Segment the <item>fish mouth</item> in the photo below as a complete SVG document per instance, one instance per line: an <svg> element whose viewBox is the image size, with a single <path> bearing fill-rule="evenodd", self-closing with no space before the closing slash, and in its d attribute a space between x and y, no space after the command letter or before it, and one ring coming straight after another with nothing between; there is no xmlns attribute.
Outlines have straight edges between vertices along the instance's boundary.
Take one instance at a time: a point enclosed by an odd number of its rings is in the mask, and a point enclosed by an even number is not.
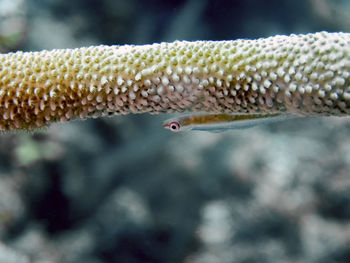
<svg viewBox="0 0 350 263"><path fill-rule="evenodd" d="M170 123L163 123L162 127L163 125L163 128L168 129L170 129L169 124Z"/></svg>

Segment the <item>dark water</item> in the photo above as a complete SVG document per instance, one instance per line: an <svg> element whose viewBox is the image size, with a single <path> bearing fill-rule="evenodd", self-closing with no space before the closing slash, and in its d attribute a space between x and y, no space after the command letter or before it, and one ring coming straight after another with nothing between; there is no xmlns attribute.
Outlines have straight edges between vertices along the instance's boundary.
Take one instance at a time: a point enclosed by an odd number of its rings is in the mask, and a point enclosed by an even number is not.
<svg viewBox="0 0 350 263"><path fill-rule="evenodd" d="M0 262L84 262L88 263L121 262L247 263L252 262L350 262L350 120L346 118L292 120L254 128L223 133L207 133L195 132L174 134L162 129L162 121L169 116L135 115L57 124L39 133L9 133L0 135L0 250ZM246 0L184 0L180 1L108 0L67 1L61 0L0 0L1 50L36 50L75 47L102 44L138 44L178 40L257 38L271 35L323 31L347 31L350 25L350 6L348 1L314 0ZM8 40L12 33L17 36Z"/></svg>

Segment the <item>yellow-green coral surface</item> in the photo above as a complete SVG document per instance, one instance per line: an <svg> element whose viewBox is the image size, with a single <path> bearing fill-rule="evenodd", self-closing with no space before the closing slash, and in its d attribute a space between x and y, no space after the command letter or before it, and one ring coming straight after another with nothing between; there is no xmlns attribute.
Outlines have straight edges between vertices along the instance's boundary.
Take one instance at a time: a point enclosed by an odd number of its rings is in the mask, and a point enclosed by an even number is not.
<svg viewBox="0 0 350 263"><path fill-rule="evenodd" d="M52 122L105 115L149 112L153 113L191 111L237 113L267 113L290 112L310 115L348 115L350 111L350 33L320 33L301 35L277 36L254 40L175 42L149 45L102 46L35 52L19 52L0 55L0 130L31 129L43 126Z"/></svg>

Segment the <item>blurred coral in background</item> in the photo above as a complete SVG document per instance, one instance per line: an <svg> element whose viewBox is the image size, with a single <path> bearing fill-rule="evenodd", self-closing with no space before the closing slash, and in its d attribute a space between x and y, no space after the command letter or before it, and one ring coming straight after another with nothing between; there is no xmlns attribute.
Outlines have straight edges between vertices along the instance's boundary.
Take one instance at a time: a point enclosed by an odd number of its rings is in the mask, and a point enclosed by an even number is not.
<svg viewBox="0 0 350 263"><path fill-rule="evenodd" d="M112 262L181 262L190 263L239 262L299 262L350 262L350 118L332 118L293 120L242 130L219 133L194 132L174 134L162 129L162 121L170 116L132 115L58 124L34 133L19 132L0 134L0 262L62 262L66 263L79 262L93 263ZM0 0L0 47L3 52L14 50L35 50L76 47L103 44L139 44L178 40L257 38L278 34L303 33L321 31L343 31L349 28L350 3L345 0L289 0L245 1L183 0L179 1L143 0L78 0L74 1L54 0Z"/></svg>
<svg viewBox="0 0 350 263"><path fill-rule="evenodd" d="M21 41L25 38L27 11L26 4L25 0L1 0L0 3L0 52L5 52L13 49L20 46Z"/></svg>

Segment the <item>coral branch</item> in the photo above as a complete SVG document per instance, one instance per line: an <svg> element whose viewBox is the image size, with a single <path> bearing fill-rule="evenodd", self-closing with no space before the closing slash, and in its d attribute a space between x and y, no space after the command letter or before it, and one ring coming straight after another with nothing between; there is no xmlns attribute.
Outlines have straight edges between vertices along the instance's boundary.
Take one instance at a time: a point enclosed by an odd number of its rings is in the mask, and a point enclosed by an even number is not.
<svg viewBox="0 0 350 263"><path fill-rule="evenodd" d="M177 42L138 46L103 46L35 52L19 52L0 55L0 130L27 129L38 128L55 121L65 121L76 118L98 117L106 115L150 112L155 113L182 111L196 111L232 113L239 112L253 113L266 112L272 113L285 112L293 112L309 115L347 115L350 111L350 33L315 33L317 34L278 36L255 40Z"/></svg>

